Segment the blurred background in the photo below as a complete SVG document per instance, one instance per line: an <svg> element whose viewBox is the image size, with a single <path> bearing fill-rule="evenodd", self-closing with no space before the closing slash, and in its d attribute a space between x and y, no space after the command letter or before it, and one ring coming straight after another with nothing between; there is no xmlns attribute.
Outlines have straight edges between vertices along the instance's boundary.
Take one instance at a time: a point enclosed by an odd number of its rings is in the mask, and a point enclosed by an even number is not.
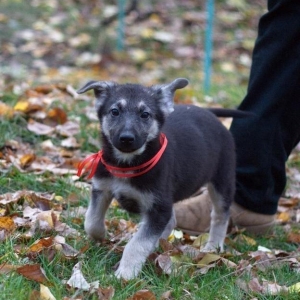
<svg viewBox="0 0 300 300"><path fill-rule="evenodd" d="M130 0L105 1L101 0L0 0L0 90L5 91L12 89L14 85L28 86L44 82L59 82L72 84L76 89L88 79L104 80L108 79L120 82L136 82L148 85L172 80L176 77L187 77L191 83L185 93L184 101L203 101L209 103L217 103L223 106L236 106L242 99L246 90L251 62L251 55L257 33L258 20L266 8L266 0L221 0L215 1L212 37L212 74L204 68L205 48L205 34L208 27L207 20L210 0L166 0L162 1ZM211 82L210 88L203 89L205 75Z"/></svg>

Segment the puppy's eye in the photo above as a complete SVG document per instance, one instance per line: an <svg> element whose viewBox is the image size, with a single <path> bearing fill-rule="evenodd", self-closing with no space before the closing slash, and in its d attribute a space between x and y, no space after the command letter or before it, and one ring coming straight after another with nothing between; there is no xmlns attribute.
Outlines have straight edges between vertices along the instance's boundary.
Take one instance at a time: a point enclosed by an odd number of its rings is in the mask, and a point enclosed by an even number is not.
<svg viewBox="0 0 300 300"><path fill-rule="evenodd" d="M145 113L144 111L141 115L141 118L148 119L150 117L150 113L145 111Z"/></svg>
<svg viewBox="0 0 300 300"><path fill-rule="evenodd" d="M115 108L111 110L111 115L114 116L119 116L120 113L118 109Z"/></svg>

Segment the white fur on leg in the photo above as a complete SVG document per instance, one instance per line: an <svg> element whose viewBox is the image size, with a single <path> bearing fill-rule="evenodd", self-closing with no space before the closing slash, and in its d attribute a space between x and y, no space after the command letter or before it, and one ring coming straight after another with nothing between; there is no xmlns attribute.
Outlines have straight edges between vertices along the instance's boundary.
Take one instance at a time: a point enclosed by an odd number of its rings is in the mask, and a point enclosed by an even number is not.
<svg viewBox="0 0 300 300"><path fill-rule="evenodd" d="M105 214L110 204L112 199L109 193L101 191L100 190L98 194L95 198L95 194L91 198L85 217L84 228L88 235L93 239L97 241L101 241L105 236L106 229L105 228Z"/></svg>
<svg viewBox="0 0 300 300"><path fill-rule="evenodd" d="M141 223L142 225L138 231L128 243L124 250L123 255L118 268L115 274L117 278L122 278L128 280L134 278L138 275L141 270L144 263L149 255L154 250L157 243L159 239L159 236L151 234L150 235L148 231L148 227L146 223Z"/></svg>
<svg viewBox="0 0 300 300"><path fill-rule="evenodd" d="M213 207L213 209L211 215L211 221L208 241L204 247L201 251L206 252L211 252L218 251L223 252L224 250L224 240L226 235L228 224L228 217L225 216L224 213L219 214L221 213L216 212Z"/></svg>
<svg viewBox="0 0 300 300"><path fill-rule="evenodd" d="M207 243L201 251L206 252L210 252L218 250L222 252L224 251L224 240L226 236L229 219L229 211L227 214L224 210L223 205L223 196L216 191L212 185L208 185L209 193L212 201L213 207L211 214L211 221L209 234L209 238Z"/></svg>

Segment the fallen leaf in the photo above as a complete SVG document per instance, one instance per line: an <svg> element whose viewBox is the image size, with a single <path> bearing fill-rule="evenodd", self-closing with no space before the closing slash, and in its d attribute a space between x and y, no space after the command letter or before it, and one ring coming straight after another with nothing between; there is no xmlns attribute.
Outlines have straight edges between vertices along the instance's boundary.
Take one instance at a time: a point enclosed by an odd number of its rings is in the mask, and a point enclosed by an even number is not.
<svg viewBox="0 0 300 300"><path fill-rule="evenodd" d="M206 253L203 258L199 261L197 262L197 266L200 267L206 266L212 263L213 262L215 262L221 258L220 255L219 255L212 253Z"/></svg>
<svg viewBox="0 0 300 300"><path fill-rule="evenodd" d="M39 299L42 300L56 300L56 299L51 292L49 288L42 284L40 284L40 295Z"/></svg>
<svg viewBox="0 0 300 300"><path fill-rule="evenodd" d="M140 290L135 293L132 297L128 298L128 300L156 300L156 298L154 294L150 291L146 289L142 289L144 290Z"/></svg>
<svg viewBox="0 0 300 300"><path fill-rule="evenodd" d="M73 267L72 272L72 274L70 278L67 282L67 285L70 287L79 289L87 291L90 290L91 286L86 280L83 275L81 271L81 262L79 262Z"/></svg>
<svg viewBox="0 0 300 300"><path fill-rule="evenodd" d="M14 109L6 104L0 101L0 117L3 116L9 118L11 118L14 114Z"/></svg>
<svg viewBox="0 0 300 300"><path fill-rule="evenodd" d="M98 296L98 300L109 300L113 298L115 291L113 287L111 286L110 286L106 288L98 288L97 292Z"/></svg>
<svg viewBox="0 0 300 300"><path fill-rule="evenodd" d="M300 233L298 232L299 233L290 232L288 235L287 240L288 242L293 243L300 244Z"/></svg>
<svg viewBox="0 0 300 300"><path fill-rule="evenodd" d="M30 154L26 154L21 157L20 160L20 164L22 168L24 168L28 166L34 161L36 157L35 154L31 153Z"/></svg>
<svg viewBox="0 0 300 300"><path fill-rule="evenodd" d="M300 293L300 282L297 282L297 283L289 287L288 288L288 292L293 293Z"/></svg>
<svg viewBox="0 0 300 300"><path fill-rule="evenodd" d="M7 274L11 272L16 270L19 266L9 264L5 263L1 263L3 264L0 264L0 274Z"/></svg>
<svg viewBox="0 0 300 300"><path fill-rule="evenodd" d="M286 223L290 221L290 213L287 211L283 212L281 212L281 213L277 215L277 220L281 221L282 223Z"/></svg>
<svg viewBox="0 0 300 300"><path fill-rule="evenodd" d="M248 245L251 246L255 246L257 243L255 239L254 241L254 239L247 236L243 234L241 234L237 235L234 239L234 243L235 242Z"/></svg>
<svg viewBox="0 0 300 300"><path fill-rule="evenodd" d="M56 127L56 131L62 136L70 137L76 135L74 134L78 134L80 130L79 124L71 121L68 121L62 125L57 125Z"/></svg>
<svg viewBox="0 0 300 300"><path fill-rule="evenodd" d="M47 285L51 284L46 276L45 272L41 266L39 265L41 264L31 264L33 265L28 264L21 267L19 267L16 269L17 273L18 273L28 279L31 280Z"/></svg>
<svg viewBox="0 0 300 300"><path fill-rule="evenodd" d="M259 251L270 253L272 252L272 250L263 246L260 246L259 244L258 248L258 252Z"/></svg>
<svg viewBox="0 0 300 300"><path fill-rule="evenodd" d="M63 124L67 122L67 116L66 112L62 109L58 107L54 107L49 110L47 114L47 117L54 121L58 124Z"/></svg>
<svg viewBox="0 0 300 300"><path fill-rule="evenodd" d="M68 137L68 138L61 141L61 145L62 147L71 148L79 148L80 145L78 143L75 137L71 136L72 137Z"/></svg>
<svg viewBox="0 0 300 300"><path fill-rule="evenodd" d="M198 247L201 248L206 245L207 241L208 241L209 235L208 233L205 233L200 235L194 240L193 245L194 247Z"/></svg>
<svg viewBox="0 0 300 300"><path fill-rule="evenodd" d="M282 286L276 283L267 281L268 280L263 280L262 287L262 293L265 294L278 295L280 293L289 291L287 290L289 289L285 286Z"/></svg>
<svg viewBox="0 0 300 300"><path fill-rule="evenodd" d="M16 227L14 222L12 218L7 216L2 216L4 217L0 217L0 229L4 229L8 231L13 231L15 228Z"/></svg>
<svg viewBox="0 0 300 300"><path fill-rule="evenodd" d="M157 263L159 267L160 267L164 274L168 274L168 275L172 273L172 261L169 255L164 254L160 254L155 260L155 263Z"/></svg>
<svg viewBox="0 0 300 300"><path fill-rule="evenodd" d="M43 238L38 240L32 244L29 248L27 252L30 253L35 252L33 253L38 253L42 251L43 249L48 248L54 245L54 237L49 237L47 238Z"/></svg>
<svg viewBox="0 0 300 300"><path fill-rule="evenodd" d="M27 129L32 132L33 132L38 135L49 135L54 132L54 128L53 128L49 126L35 121L31 119L30 119L27 125Z"/></svg>

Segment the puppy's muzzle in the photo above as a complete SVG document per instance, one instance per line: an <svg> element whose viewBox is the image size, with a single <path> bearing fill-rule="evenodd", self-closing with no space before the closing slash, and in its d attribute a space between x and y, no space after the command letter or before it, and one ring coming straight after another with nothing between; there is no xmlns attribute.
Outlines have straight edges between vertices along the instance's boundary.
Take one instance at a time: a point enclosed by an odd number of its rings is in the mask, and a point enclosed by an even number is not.
<svg viewBox="0 0 300 300"><path fill-rule="evenodd" d="M114 146L119 150L123 152L132 152L136 150L141 147L140 143L133 133L128 131L125 131L120 134L118 138L115 139L115 141Z"/></svg>

